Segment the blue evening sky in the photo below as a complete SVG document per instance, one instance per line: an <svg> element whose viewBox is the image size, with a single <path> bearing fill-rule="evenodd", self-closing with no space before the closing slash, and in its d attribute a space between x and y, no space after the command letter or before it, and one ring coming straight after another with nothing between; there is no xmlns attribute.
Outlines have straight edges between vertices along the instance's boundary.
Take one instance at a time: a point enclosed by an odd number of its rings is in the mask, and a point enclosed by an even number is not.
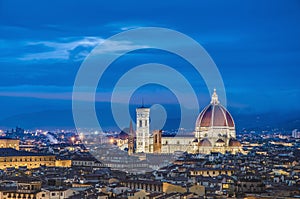
<svg viewBox="0 0 300 199"><path fill-rule="evenodd" d="M60 0L43 1L25 0L0 0L0 118L2 126L23 125L22 121L15 121L29 118L33 115L41 120L40 116L47 115L46 120L41 126L51 126L51 120L64 111L68 112L71 108L72 88L76 74L83 60L94 47L105 39L119 32L133 28L150 26L170 28L181 32L193 38L203 46L214 60L223 78L226 90L228 108L236 118L240 115L263 115L270 114L270 121L273 114L283 116L287 120L291 118L299 119L300 104L299 106L300 92L299 88L300 62L300 4L299 0L265 1L256 0L248 1L195 1L154 1L140 1ZM140 53L134 53L119 60L105 76L103 82L107 82L107 88L99 89L99 94L108 93L106 97L100 98L98 108L108 115L107 124L112 120L107 107L111 85L109 80L116 81L117 64L131 67L136 65L155 61L179 68L187 64L174 56L167 53L148 50ZM176 100L168 89L154 85L147 85L137 91L131 101L138 104L141 94L148 105L161 102L170 113L178 114ZM209 93L201 78L193 75L193 70L181 71L188 76L197 93L202 108L209 102ZM65 120L67 124L72 120L64 118L58 120ZM69 112L66 117L71 117Z"/></svg>

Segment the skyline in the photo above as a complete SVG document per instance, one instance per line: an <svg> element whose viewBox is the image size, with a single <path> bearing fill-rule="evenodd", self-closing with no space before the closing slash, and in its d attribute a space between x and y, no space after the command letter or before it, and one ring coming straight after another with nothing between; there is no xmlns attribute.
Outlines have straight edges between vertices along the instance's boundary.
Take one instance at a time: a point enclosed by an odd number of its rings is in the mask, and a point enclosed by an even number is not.
<svg viewBox="0 0 300 199"><path fill-rule="evenodd" d="M299 120L300 105L296 103L300 96L298 81L300 58L299 40L300 30L299 24L300 15L298 11L300 4L296 1L284 2L279 0L275 3L258 1L244 4L236 1L230 3L217 1L212 2L182 3L176 1L171 5L166 2L156 2L144 4L134 1L127 3L120 1L117 8L113 3L92 1L89 5L82 2L56 1L46 6L34 1L4 1L0 3L1 15L1 51L0 60L1 66L0 79L0 108L2 113L0 120L12 122L13 119L5 119L18 115L35 115L37 119L40 111L53 114L48 118L55 117L57 113L71 110L72 88L77 71L85 57L98 43L115 34L132 28L150 26L156 26L174 29L190 36L203 46L215 62L223 78L226 90L228 109L235 115L264 115L277 123L283 115L286 120ZM194 75L192 70L186 69L186 63L168 53L148 50L141 52L136 52L115 62L115 67L125 64L129 67L155 60L156 62L168 64L188 75L197 92L201 109L209 102L210 96L201 77ZM142 95L146 99L145 103L149 105L160 101L152 95L159 93L169 99L170 94L165 88L149 85L135 93L131 100L133 105L139 104ZM104 90L99 90L100 97L96 107L102 110L109 102L111 89L108 83ZM176 115L176 99L162 101L165 106L169 106L170 114ZM114 70L110 70L102 82L110 83L109 79L115 76ZM132 47L130 43L109 47L113 52L119 47L128 48ZM66 123L70 123L71 118L64 118ZM16 2L21 6L14 6Z"/></svg>

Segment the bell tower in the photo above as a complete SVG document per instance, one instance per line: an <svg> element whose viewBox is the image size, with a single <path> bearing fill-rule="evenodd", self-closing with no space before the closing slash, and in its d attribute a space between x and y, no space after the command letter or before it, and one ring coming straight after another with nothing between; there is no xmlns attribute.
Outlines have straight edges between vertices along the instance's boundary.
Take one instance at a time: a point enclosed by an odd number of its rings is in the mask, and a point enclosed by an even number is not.
<svg viewBox="0 0 300 199"><path fill-rule="evenodd" d="M132 124L132 121L130 121L129 135L128 138L128 155L132 155L134 152L134 132Z"/></svg>
<svg viewBox="0 0 300 199"><path fill-rule="evenodd" d="M136 152L138 153L145 152L143 153L148 153L149 151L149 130L150 132L149 126L150 110L151 109L143 106L136 109Z"/></svg>

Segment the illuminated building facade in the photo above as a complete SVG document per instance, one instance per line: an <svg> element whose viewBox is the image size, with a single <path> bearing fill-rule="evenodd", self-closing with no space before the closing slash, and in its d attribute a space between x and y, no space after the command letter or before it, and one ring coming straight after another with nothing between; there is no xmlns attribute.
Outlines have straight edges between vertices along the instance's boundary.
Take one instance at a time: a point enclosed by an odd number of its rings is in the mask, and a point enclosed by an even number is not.
<svg viewBox="0 0 300 199"><path fill-rule="evenodd" d="M150 108L147 108L143 106L136 109L136 111L137 118L136 119L136 152L138 153L145 152L143 153L147 153L149 152L149 148L150 142L149 144L150 133L149 124L150 112Z"/></svg>
<svg viewBox="0 0 300 199"><path fill-rule="evenodd" d="M44 165L45 166L56 166L56 159L54 155L36 153L24 151L20 151L10 148L4 148L0 149L0 169L5 169L10 167L14 167L17 168L21 166L25 166L28 168L37 168Z"/></svg>
<svg viewBox="0 0 300 199"><path fill-rule="evenodd" d="M46 166L67 167L71 167L72 163L73 162L69 159L56 159L56 155L50 154L36 153L24 150L19 150L20 146L19 143L21 142L17 139L5 138L1 138L0 141L0 169L4 169L13 167L17 168L26 166L29 169L33 168L37 168L41 166Z"/></svg>
<svg viewBox="0 0 300 199"><path fill-rule="evenodd" d="M220 103L215 89L211 99L210 104L206 107L204 109L199 115L196 121L195 130L195 135L196 139L194 141L194 151L197 153L203 153L218 152L225 153L226 151L234 153L242 152L242 147L240 142L236 140L236 136L235 125L234 121L230 113Z"/></svg>
<svg viewBox="0 0 300 199"><path fill-rule="evenodd" d="M235 123L230 113L220 104L216 90L214 90L210 104L204 108L197 118L196 122L194 135L189 135L163 136L161 131L153 131L152 135L149 132L149 120L150 110L149 108L141 107L136 109L137 117L136 126L137 124L136 137L136 153L173 153L177 151L186 151L190 153L201 153L208 154L212 152L219 152L223 153L228 152L234 153L243 152L241 143L236 138ZM128 154L132 154L132 150L130 149Z"/></svg>
<svg viewBox="0 0 300 199"><path fill-rule="evenodd" d="M18 139L6 138L0 138L0 148L12 148L18 150L19 150L20 141Z"/></svg>

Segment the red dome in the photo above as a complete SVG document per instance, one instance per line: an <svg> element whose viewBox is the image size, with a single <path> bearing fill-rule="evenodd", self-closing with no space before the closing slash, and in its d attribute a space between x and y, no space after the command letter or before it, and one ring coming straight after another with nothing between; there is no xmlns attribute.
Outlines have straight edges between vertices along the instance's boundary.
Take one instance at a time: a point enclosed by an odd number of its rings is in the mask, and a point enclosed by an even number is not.
<svg viewBox="0 0 300 199"><path fill-rule="evenodd" d="M196 127L210 127L217 126L234 127L234 122L232 117L228 111L221 105L220 104L218 100L218 96L217 95L215 90L213 95L211 103L200 113L196 121Z"/></svg>
<svg viewBox="0 0 300 199"><path fill-rule="evenodd" d="M204 139L199 142L199 146L204 147L210 147L213 145L211 143L208 139Z"/></svg>
<svg viewBox="0 0 300 199"><path fill-rule="evenodd" d="M241 147L242 146L240 142L238 140L231 138L229 141L229 146L234 147Z"/></svg>

